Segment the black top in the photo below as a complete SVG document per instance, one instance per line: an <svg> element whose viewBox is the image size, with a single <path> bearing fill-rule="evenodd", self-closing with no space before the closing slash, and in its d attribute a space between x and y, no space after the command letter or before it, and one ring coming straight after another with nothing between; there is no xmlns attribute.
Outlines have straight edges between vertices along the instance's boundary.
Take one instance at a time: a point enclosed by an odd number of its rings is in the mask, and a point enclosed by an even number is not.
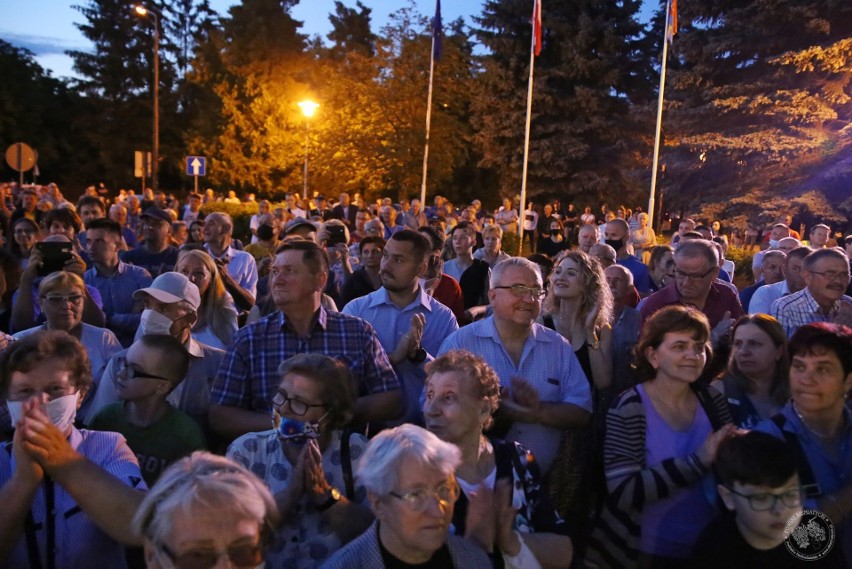
<svg viewBox="0 0 852 569"><path fill-rule="evenodd" d="M420 564L409 564L397 558L386 549L379 538L378 541L385 569L445 569L454 567L450 554L449 549L446 543L437 550L427 562Z"/></svg>
<svg viewBox="0 0 852 569"><path fill-rule="evenodd" d="M696 569L759 569L763 568L780 569L808 568L813 569L842 568L842 560L836 543L833 551L825 558L814 561L800 560L788 551L784 543L770 550L759 550L751 546L742 536L737 527L733 513L727 513L717 517L703 531L694 548L690 566Z"/></svg>

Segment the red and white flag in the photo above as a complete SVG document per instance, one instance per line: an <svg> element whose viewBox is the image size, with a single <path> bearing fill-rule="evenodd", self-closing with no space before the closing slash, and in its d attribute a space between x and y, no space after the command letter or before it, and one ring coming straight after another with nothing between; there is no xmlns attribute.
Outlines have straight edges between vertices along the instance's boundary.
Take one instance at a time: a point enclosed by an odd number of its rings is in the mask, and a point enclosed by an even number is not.
<svg viewBox="0 0 852 569"><path fill-rule="evenodd" d="M668 0L667 9L667 25L665 33L665 39L670 43L672 43L674 35L676 35L678 31L677 2L677 0Z"/></svg>
<svg viewBox="0 0 852 569"><path fill-rule="evenodd" d="M542 28L541 5L541 0L534 0L534 7L532 19L533 39L534 53L536 56L540 55L542 44Z"/></svg>

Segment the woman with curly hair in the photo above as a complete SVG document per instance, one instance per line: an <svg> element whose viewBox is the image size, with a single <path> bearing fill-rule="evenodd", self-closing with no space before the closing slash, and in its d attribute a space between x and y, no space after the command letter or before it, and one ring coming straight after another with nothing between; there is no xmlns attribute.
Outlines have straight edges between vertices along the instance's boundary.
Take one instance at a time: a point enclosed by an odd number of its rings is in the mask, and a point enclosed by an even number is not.
<svg viewBox="0 0 852 569"><path fill-rule="evenodd" d="M576 546L581 555L588 524L587 517L593 503L595 472L601 471L601 461L596 451L603 427L602 419L607 405L607 391L612 381L612 330L609 323L613 307L612 294L601 266L595 259L581 251L564 251L557 257L549 279L550 285L542 308L544 324L556 330L570 342L591 386L596 410L591 424L583 428L564 431L557 462L552 467L549 484L558 509L566 518Z"/></svg>
<svg viewBox="0 0 852 569"><path fill-rule="evenodd" d="M233 299L227 291L211 256L203 250L184 250L179 253L175 271L183 274L198 287L201 298L201 305L198 311L198 319L192 329L192 335L196 340L214 347L225 349L229 346L238 327L237 314Z"/></svg>

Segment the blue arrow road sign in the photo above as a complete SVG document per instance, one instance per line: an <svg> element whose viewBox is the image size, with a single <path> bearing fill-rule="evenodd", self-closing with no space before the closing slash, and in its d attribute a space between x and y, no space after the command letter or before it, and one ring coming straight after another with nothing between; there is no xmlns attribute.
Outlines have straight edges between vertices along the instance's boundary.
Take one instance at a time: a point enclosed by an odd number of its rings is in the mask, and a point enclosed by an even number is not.
<svg viewBox="0 0 852 569"><path fill-rule="evenodd" d="M186 156L186 174L190 176L206 176L206 157L200 156Z"/></svg>

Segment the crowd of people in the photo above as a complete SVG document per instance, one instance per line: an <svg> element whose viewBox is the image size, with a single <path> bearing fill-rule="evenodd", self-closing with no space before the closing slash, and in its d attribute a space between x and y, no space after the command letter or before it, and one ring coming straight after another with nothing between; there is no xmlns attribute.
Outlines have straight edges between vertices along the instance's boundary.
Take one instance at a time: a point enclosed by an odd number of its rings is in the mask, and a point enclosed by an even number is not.
<svg viewBox="0 0 852 569"><path fill-rule="evenodd" d="M814 224L805 242L786 220L773 224L753 260L754 281L738 289L744 278L725 257L729 243L720 223L682 219L669 240L655 233L641 208L581 212L557 201L518 208L510 198L490 212L477 200L460 209L438 195L428 208L418 201L315 196L308 202L288 193L282 203L191 193L181 202L168 195L91 187L73 204L53 185L34 187L0 184L1 265L0 344L0 567L21 567L328 567L517 568L852 567L852 389L852 235L833 241L829 226ZM831 533L790 545L802 513L815 510L830 518ZM257 208L242 236L222 202ZM503 242L526 246L529 258L502 249Z"/></svg>

